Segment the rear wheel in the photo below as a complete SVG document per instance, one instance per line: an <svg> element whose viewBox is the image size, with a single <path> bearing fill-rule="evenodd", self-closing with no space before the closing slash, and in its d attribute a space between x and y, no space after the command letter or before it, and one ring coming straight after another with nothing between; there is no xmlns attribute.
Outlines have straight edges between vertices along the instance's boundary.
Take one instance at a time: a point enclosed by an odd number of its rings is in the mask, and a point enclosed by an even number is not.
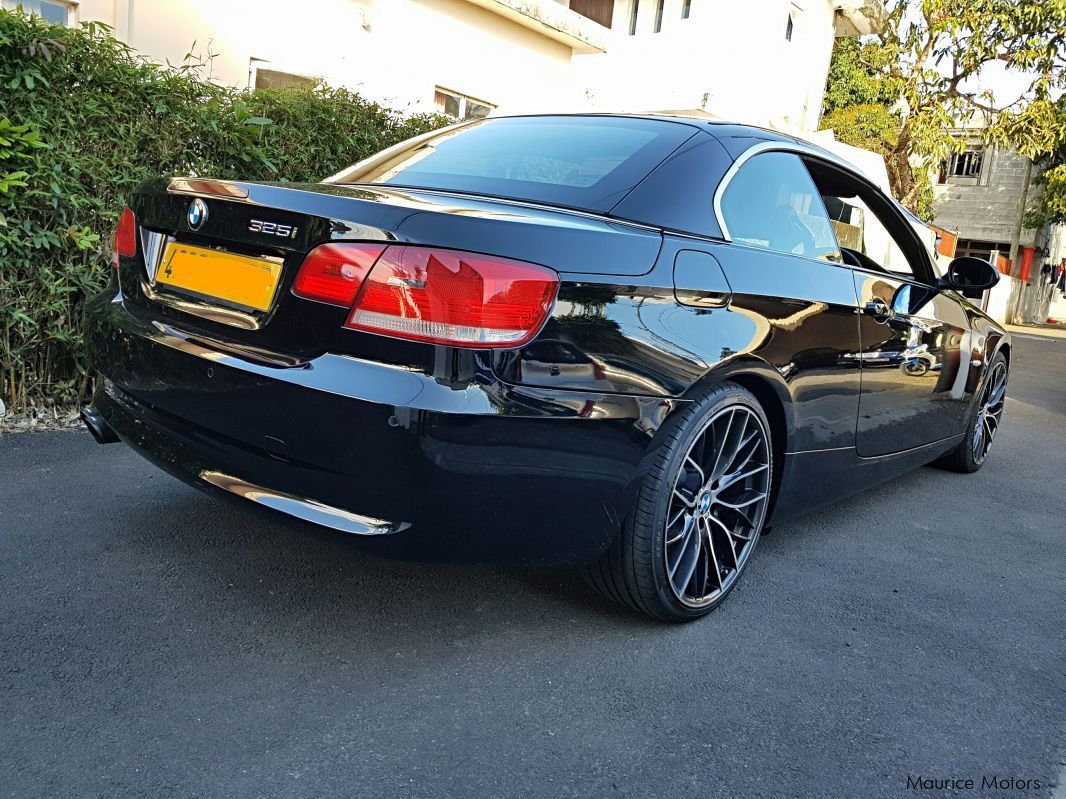
<svg viewBox="0 0 1066 799"><path fill-rule="evenodd" d="M755 397L742 387L726 382L683 410L661 433L657 447L649 454L647 471L633 512L610 551L587 571L590 581L604 593L654 618L666 621L686 621L699 618L718 606L735 586L754 549L765 520L772 486L772 445L767 418Z"/></svg>
<svg viewBox="0 0 1066 799"><path fill-rule="evenodd" d="M1002 420L1005 404L1005 395L1008 373L1006 358L998 352L991 361L982 389L969 415L966 427L967 434L957 447L934 463L939 466L963 473L973 473L980 469L987 459L995 436Z"/></svg>

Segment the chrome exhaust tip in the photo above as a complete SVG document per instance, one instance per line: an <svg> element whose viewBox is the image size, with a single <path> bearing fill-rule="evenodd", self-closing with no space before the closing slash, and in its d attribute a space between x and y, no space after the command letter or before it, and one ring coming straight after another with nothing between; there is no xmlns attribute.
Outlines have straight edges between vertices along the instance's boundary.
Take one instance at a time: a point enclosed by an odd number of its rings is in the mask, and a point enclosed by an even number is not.
<svg viewBox="0 0 1066 799"><path fill-rule="evenodd" d="M119 441L119 437L97 410L91 407L84 407L80 413L80 417L88 430L96 441L101 444L115 443Z"/></svg>

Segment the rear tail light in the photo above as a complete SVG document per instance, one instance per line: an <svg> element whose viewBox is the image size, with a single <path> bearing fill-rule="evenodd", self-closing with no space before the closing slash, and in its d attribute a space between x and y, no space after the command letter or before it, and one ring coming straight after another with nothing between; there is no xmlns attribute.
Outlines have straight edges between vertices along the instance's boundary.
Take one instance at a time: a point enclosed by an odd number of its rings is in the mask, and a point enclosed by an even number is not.
<svg viewBox="0 0 1066 799"><path fill-rule="evenodd" d="M350 308L367 275L377 259L385 249L386 245L349 243L324 244L313 249L304 261L293 284L293 293L301 297L339 306Z"/></svg>
<svg viewBox="0 0 1066 799"><path fill-rule="evenodd" d="M424 342L483 348L519 346L528 342L538 333L551 310L558 288L558 275L553 271L541 266L490 256L448 250L403 246L390 246L374 266L357 298L345 327Z"/></svg>
<svg viewBox="0 0 1066 799"><path fill-rule="evenodd" d="M521 346L531 340L543 326L555 300L559 282L556 272L541 266L498 257L424 247L343 242L318 246L307 256L294 282L294 295L352 309L345 327L416 341L482 348Z"/></svg>
<svg viewBox="0 0 1066 799"><path fill-rule="evenodd" d="M115 254L113 265L118 267L118 256L131 257L136 255L136 220L131 208L125 207L121 215L114 236L113 247Z"/></svg>

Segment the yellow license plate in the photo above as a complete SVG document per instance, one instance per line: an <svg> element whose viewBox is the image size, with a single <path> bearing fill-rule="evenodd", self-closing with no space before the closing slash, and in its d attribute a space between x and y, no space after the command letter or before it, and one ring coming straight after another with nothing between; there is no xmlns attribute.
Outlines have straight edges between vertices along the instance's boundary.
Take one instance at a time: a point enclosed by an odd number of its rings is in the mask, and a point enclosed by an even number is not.
<svg viewBox="0 0 1066 799"><path fill-rule="evenodd" d="M170 242L166 247L156 273L156 284L162 284L209 299L213 299L247 308L264 311L269 309L274 296L283 266L281 259L269 260L228 253L212 249Z"/></svg>

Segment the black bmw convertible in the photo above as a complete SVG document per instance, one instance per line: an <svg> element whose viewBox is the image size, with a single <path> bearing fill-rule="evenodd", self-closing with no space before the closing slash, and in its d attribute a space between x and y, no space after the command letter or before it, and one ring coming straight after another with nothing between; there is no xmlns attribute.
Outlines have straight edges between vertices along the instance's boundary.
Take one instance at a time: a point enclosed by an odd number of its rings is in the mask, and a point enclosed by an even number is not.
<svg viewBox="0 0 1066 799"><path fill-rule="evenodd" d="M85 326L96 391L82 418L99 442L123 440L159 466L208 491L235 496L349 535L385 555L430 559L579 565L601 591L659 620L700 618L730 594L767 526L933 461L963 473L982 468L1001 422L1011 353L1008 334L973 304L999 277L989 263L960 257L940 276L916 221L858 170L826 151L782 134L745 126L666 116L573 115L492 118L458 125L411 139L316 184L256 184L189 177L148 183L137 189L116 230L113 280L87 304Z"/></svg>

